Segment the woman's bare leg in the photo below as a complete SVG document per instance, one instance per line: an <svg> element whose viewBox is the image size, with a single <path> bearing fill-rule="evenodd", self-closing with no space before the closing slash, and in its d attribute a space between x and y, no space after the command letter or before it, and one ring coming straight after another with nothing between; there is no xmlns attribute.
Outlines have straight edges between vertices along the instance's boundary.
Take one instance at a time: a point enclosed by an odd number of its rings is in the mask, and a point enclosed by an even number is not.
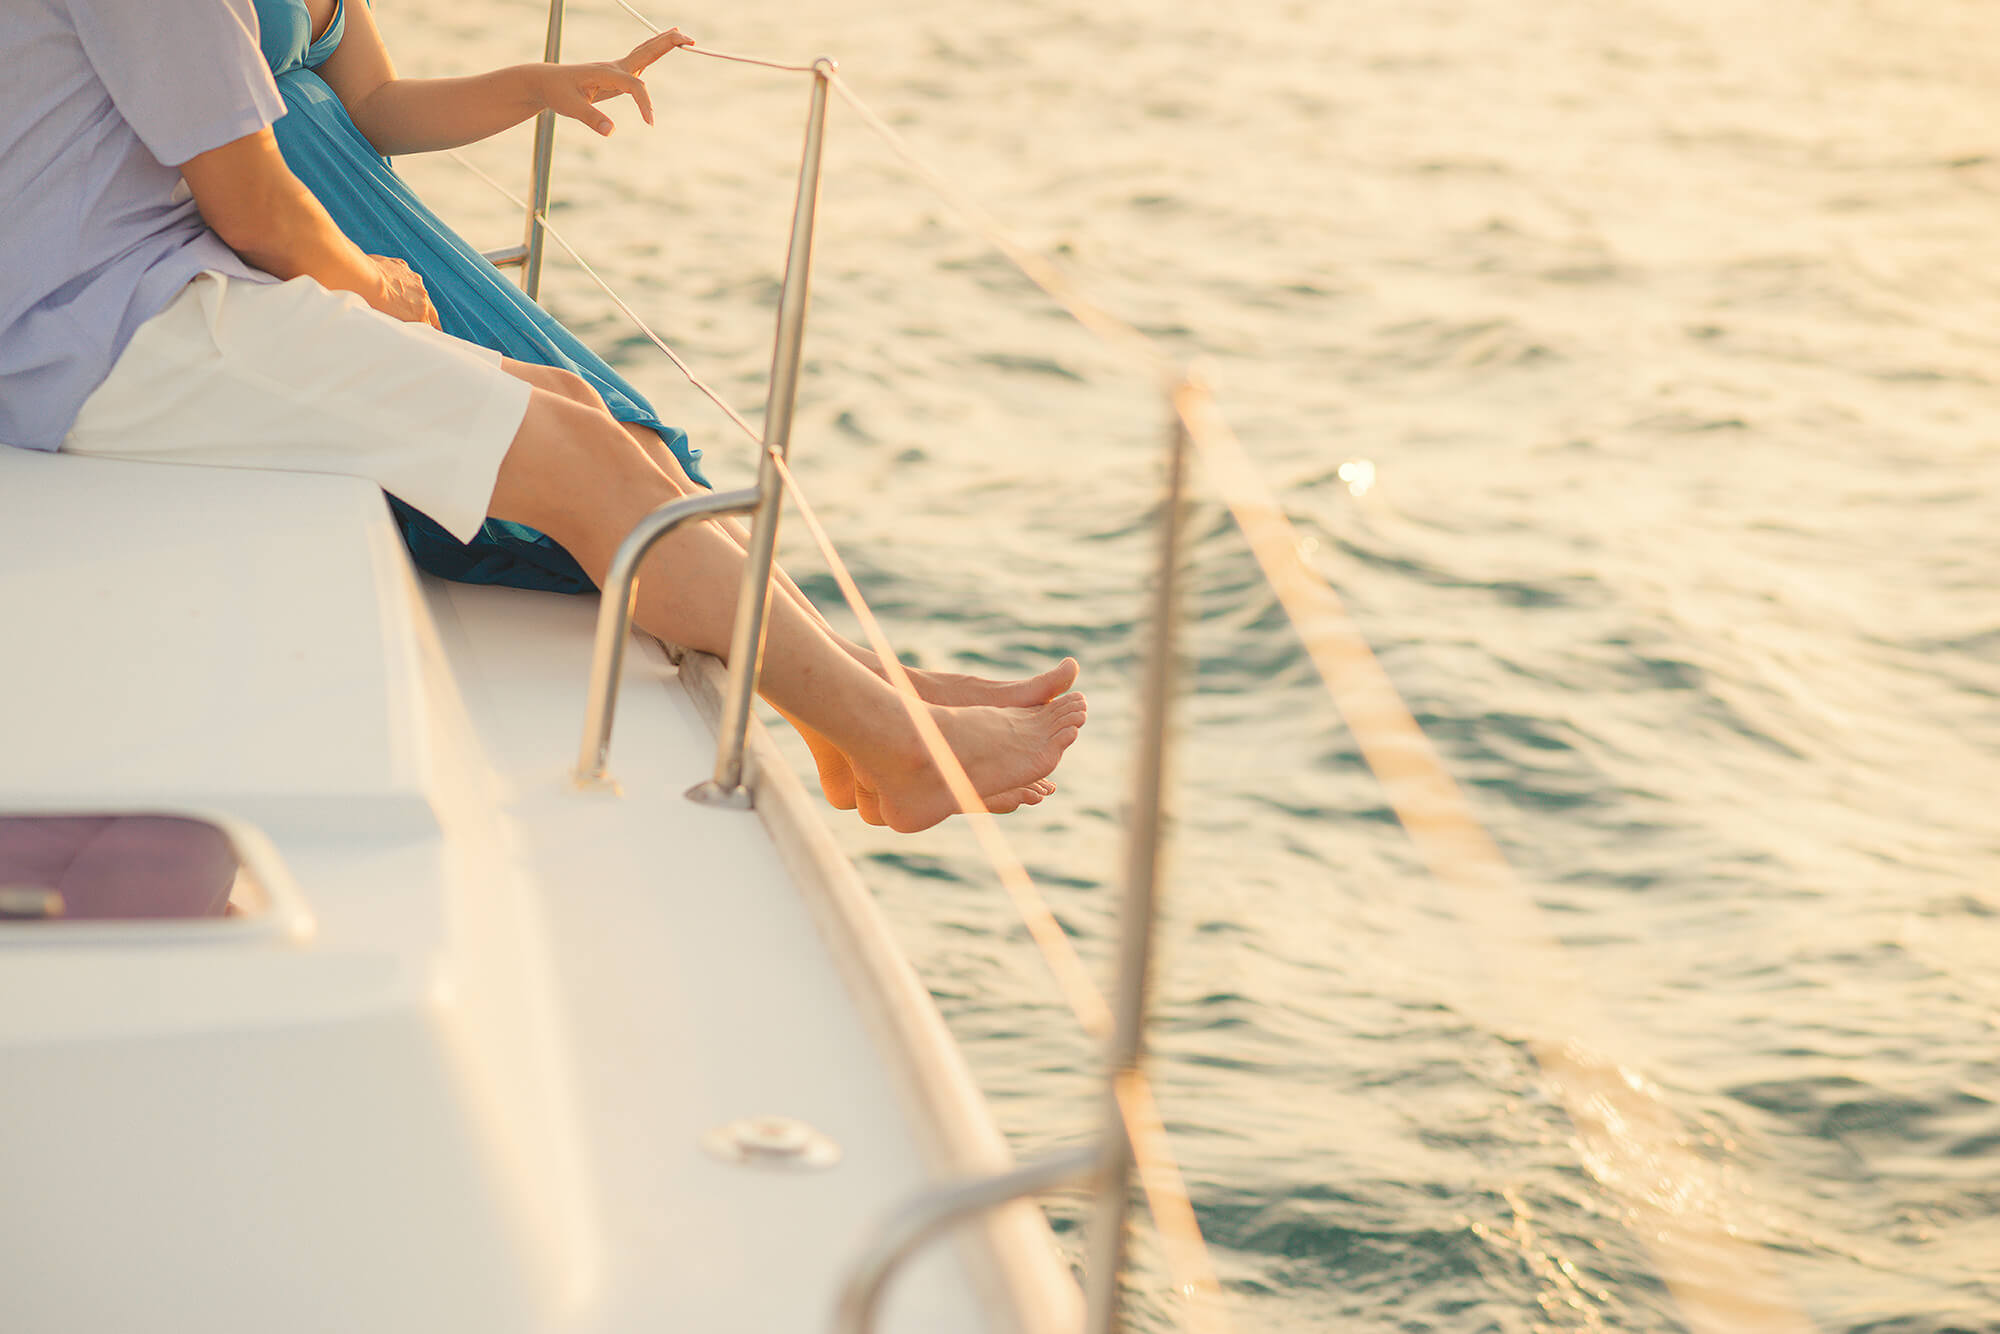
<svg viewBox="0 0 2000 1334"><path fill-rule="evenodd" d="M956 809L895 692L826 633L822 624L788 598L773 599L761 689L766 698L838 749L851 763L858 807L864 789L881 821L899 830L924 829ZM619 543L642 516L679 493L672 483L604 412L538 386L495 485L490 514L535 526L560 542L596 577L602 578ZM1038 798L1040 786L1084 723L1084 701L1073 693L1032 708L931 705L931 714L979 790L996 809ZM649 558L656 576L640 581L640 624L657 636L726 657L744 553L714 526L698 523L662 541Z"/></svg>
<svg viewBox="0 0 2000 1334"><path fill-rule="evenodd" d="M914 686L926 702L954 705L1028 706L1047 702L1064 693L1074 682L1078 668L1071 658L1051 670L1019 681L1001 681L908 669ZM814 760L823 794L838 809L857 809L869 823L882 824L871 795L857 788L848 759L840 749L797 716L780 711L805 742ZM509 362L508 369L529 383L588 407L608 413L601 397L585 379L567 370L528 363ZM681 495L700 491L657 431L637 423L618 424ZM886 680L887 676L876 655L841 636L781 567L773 567L774 582L795 605L818 622L836 644ZM1046 780L1017 792L993 796L988 805L997 812L1022 804L1036 804L1056 789ZM746 552L749 533L738 521L726 518L710 521Z"/></svg>
<svg viewBox="0 0 2000 1334"><path fill-rule="evenodd" d="M999 680L964 674L935 672L904 665L920 697L933 704L1023 706L1044 703L1070 690L1080 670L1074 658L1066 658L1055 667L1035 676L1013 680ZM843 649L886 680L887 674L877 654L840 634L782 568L773 564L774 580L787 596L816 619ZM687 494L698 489L657 432L638 423L619 423L656 465ZM734 518L711 520L746 552L750 541L747 529ZM576 381L596 399L587 382Z"/></svg>

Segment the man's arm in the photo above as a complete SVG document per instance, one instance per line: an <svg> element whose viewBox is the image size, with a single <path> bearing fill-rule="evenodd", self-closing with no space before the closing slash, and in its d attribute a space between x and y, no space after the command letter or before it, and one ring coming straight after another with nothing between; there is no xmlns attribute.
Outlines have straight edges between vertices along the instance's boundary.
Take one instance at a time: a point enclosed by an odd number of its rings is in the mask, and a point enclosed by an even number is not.
<svg viewBox="0 0 2000 1334"><path fill-rule="evenodd" d="M308 275L328 289L354 292L382 313L404 321L438 323L420 278L400 261L364 255L339 229L320 204L285 164L271 131L266 128L193 157L179 168L206 222L228 246L251 265L283 280Z"/></svg>

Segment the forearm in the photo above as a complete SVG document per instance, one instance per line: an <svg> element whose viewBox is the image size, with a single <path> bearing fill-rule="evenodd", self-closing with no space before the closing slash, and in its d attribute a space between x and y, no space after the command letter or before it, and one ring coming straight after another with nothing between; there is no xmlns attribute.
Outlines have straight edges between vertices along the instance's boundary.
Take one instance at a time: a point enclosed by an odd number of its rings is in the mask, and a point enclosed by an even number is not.
<svg viewBox="0 0 2000 1334"><path fill-rule="evenodd" d="M516 125L543 110L548 105L542 80L543 64L527 64L508 67L472 77L436 79L390 79L348 107L351 118L376 150L386 156L439 150L476 142Z"/></svg>
<svg viewBox="0 0 2000 1334"><path fill-rule="evenodd" d="M308 275L328 289L350 291L379 308L386 287L380 268L342 233L318 201L302 184L293 179L271 183L253 224L217 227L215 218L209 221L224 241L249 264L282 280Z"/></svg>
<svg viewBox="0 0 2000 1334"><path fill-rule="evenodd" d="M311 192L287 168L268 129L192 159L180 168L204 217L221 240L253 266L284 280L309 275L328 289L352 291L385 313L397 313L380 267L343 234Z"/></svg>

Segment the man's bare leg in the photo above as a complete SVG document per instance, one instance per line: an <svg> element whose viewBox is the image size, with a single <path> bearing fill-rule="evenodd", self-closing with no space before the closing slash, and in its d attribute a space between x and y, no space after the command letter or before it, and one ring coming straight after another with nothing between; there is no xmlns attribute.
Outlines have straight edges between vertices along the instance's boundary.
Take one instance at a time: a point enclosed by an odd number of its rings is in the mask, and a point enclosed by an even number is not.
<svg viewBox="0 0 2000 1334"><path fill-rule="evenodd" d="M765 696L843 753L883 822L902 831L929 827L952 813L954 805L894 691L830 637L821 623L787 598L774 599L761 688ZM593 576L602 578L621 539L644 514L679 494L663 473L601 410L538 387L500 473L490 509L493 516L531 524L563 544ZM988 803L1026 802L1073 742L1086 714L1081 696L1068 695L1032 708L930 705L933 717ZM733 541L710 525L701 523L666 538L649 558L654 577L640 581L640 624L657 636L725 657L744 555Z"/></svg>

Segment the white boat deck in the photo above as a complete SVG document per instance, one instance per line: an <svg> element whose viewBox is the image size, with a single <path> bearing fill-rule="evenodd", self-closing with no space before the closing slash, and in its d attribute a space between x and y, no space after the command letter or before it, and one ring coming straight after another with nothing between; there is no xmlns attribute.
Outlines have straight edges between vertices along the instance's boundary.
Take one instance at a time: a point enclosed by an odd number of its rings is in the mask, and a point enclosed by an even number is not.
<svg viewBox="0 0 2000 1334"><path fill-rule="evenodd" d="M815 1331L828 1329L838 1282L872 1224L940 1175L999 1167L1005 1153L935 1013L822 829L796 819L797 786L758 742L758 814L700 807L680 795L709 769L713 743L693 692L650 640L630 655L611 758L619 792L583 792L570 783L596 601L417 581L373 487L343 479L101 462L0 450L0 521L11 551L0 580L9 626L0 660L0 810L209 813L241 826L303 913L205 923L0 925L1 1269L9 1334L63 1331ZM917 1263L895 1286L885 1330L1049 1330L1067 1324L1075 1299L1037 1215L1020 1210ZM795 1172L723 1162L701 1139L727 1121L771 1114L802 1118L840 1146L837 1167Z"/></svg>

